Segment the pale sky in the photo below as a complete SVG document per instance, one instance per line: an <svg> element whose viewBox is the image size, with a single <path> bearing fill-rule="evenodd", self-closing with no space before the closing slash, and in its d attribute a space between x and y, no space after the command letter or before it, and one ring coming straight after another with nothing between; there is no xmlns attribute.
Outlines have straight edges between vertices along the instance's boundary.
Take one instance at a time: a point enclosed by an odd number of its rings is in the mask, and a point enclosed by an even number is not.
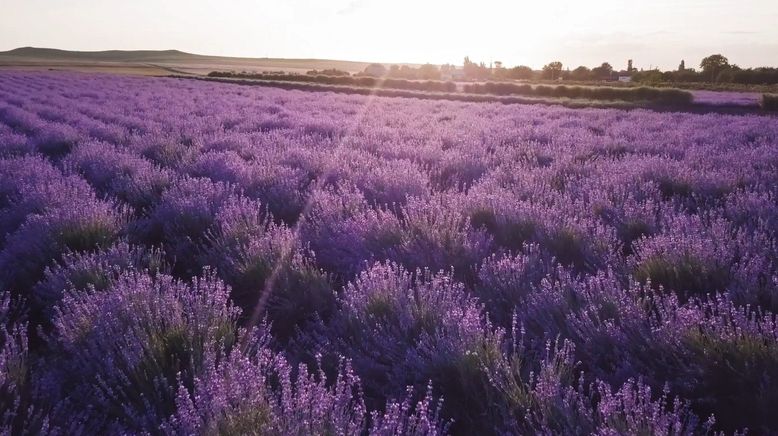
<svg viewBox="0 0 778 436"><path fill-rule="evenodd" d="M461 64L465 54L475 61L501 61L507 66L522 64L537 68L555 59L571 69L579 65L595 66L607 60L617 68L625 68L627 59L632 58L637 68L676 68L682 58L688 67L697 66L703 56L720 52L742 67L778 65L778 0L484 0L460 2L449 0L226 0L209 2L197 0L0 0L0 50L29 46L82 50L132 49L176 49L201 54L255 57L316 58L364 61Z"/></svg>

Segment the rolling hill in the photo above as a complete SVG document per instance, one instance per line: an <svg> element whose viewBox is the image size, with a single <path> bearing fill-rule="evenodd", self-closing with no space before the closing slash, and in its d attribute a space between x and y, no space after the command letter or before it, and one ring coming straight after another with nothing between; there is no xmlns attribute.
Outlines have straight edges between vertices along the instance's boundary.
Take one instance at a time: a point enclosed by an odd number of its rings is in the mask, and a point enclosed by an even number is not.
<svg viewBox="0 0 778 436"><path fill-rule="evenodd" d="M352 72L362 71L370 62L363 62L320 59L243 58L193 54L177 50L119 50L97 51L73 51L47 48L23 47L0 53L0 68L25 69L55 69L89 71L103 71L120 73L162 75L173 73L180 74L205 74L214 70L254 71L281 70L291 72L303 72L313 69L323 69L334 68Z"/></svg>

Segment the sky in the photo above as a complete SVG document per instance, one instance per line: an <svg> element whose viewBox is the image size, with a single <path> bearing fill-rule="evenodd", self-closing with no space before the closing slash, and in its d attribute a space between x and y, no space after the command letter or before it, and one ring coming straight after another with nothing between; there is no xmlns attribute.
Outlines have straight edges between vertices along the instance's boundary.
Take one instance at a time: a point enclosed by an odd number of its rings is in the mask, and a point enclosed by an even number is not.
<svg viewBox="0 0 778 436"><path fill-rule="evenodd" d="M596 66L607 60L617 69L626 68L627 59L633 59L636 68L675 69L683 58L687 67L698 66L702 57L719 52L741 67L778 66L778 0L477 0L220 0L0 0L0 51L27 46L82 50L134 49L174 49L201 54L253 57L313 58L395 63L449 63L461 65L464 56L487 63L500 60L505 66L526 65L536 68L556 59L571 69L579 65Z"/></svg>

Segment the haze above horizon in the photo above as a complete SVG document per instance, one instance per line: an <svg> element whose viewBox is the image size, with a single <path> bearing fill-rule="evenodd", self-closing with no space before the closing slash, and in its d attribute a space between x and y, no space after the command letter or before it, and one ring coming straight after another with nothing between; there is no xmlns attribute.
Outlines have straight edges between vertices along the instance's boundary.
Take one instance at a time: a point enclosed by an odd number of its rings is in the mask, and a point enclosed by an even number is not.
<svg viewBox="0 0 778 436"><path fill-rule="evenodd" d="M605 0L544 2L487 0L456 4L439 0L418 4L410 0L397 0L391 3L374 0L335 0L324 3L313 0L288 0L284 2L228 0L215 4L201 0L156 2L152 0L121 2L113 0L74 0L65 4L39 0L8 1L0 20L0 51L29 46L77 50L179 49L186 52L222 56L331 59L393 63L461 63L465 55L478 62L502 61L507 67L522 64L537 68L556 59L572 69L579 65L595 66L607 60L617 69L625 68L627 59L633 59L637 68L675 69L682 58L695 68L703 56L719 52L741 67L778 66L778 1L764 0L656 0L650 3L633 0Z"/></svg>

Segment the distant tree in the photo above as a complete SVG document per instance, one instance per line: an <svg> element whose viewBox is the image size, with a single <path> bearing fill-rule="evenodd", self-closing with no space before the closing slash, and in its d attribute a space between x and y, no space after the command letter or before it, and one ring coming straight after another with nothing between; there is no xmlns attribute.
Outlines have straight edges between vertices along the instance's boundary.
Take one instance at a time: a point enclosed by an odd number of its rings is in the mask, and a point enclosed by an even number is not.
<svg viewBox="0 0 778 436"><path fill-rule="evenodd" d="M612 66L608 62L604 62L598 67L593 68L591 71L594 78L603 80L608 79L612 76L613 70Z"/></svg>
<svg viewBox="0 0 778 436"><path fill-rule="evenodd" d="M544 66L542 72L543 78L547 79L554 80L558 79L561 75L563 67L562 63L558 61L554 61Z"/></svg>
<svg viewBox="0 0 778 436"><path fill-rule="evenodd" d="M704 75L707 79L711 81L715 81L720 72L728 68L729 68L729 64L728 59L720 54L714 54L703 59L700 64L700 68L702 69Z"/></svg>
<svg viewBox="0 0 778 436"><path fill-rule="evenodd" d="M703 80L694 68L684 68L683 71L674 72L670 72L671 77L673 82L698 82Z"/></svg>
<svg viewBox="0 0 778 436"><path fill-rule="evenodd" d="M534 75L534 71L530 67L521 65L512 68L508 70L507 76L512 79L525 80L532 79Z"/></svg>
<svg viewBox="0 0 778 436"><path fill-rule="evenodd" d="M441 77L441 73L437 66L430 64L424 64L418 68L418 72L417 76L419 79L432 80L439 80Z"/></svg>
<svg viewBox="0 0 778 436"><path fill-rule="evenodd" d="M463 65L464 74L466 78L471 79L484 79L488 78L490 74L489 70L483 62L477 64L471 61L469 57L465 57Z"/></svg>
<svg viewBox="0 0 778 436"><path fill-rule="evenodd" d="M332 68L333 69L313 70L307 71L306 75L318 76L316 75L325 76L334 76L341 77L350 76L350 73L345 71Z"/></svg>
<svg viewBox="0 0 778 436"><path fill-rule="evenodd" d="M441 73L448 73L452 72L456 70L456 66L451 64L442 64L439 69Z"/></svg>
<svg viewBox="0 0 778 436"><path fill-rule="evenodd" d="M730 83L735 82L739 74L742 70L738 65L734 64L724 68L717 74L716 78L716 82Z"/></svg>
<svg viewBox="0 0 778 436"><path fill-rule="evenodd" d="M588 67L584 66L580 66L571 71L570 76L573 80L586 80L590 79L591 75L591 71Z"/></svg>
<svg viewBox="0 0 778 436"><path fill-rule="evenodd" d="M737 83L750 84L774 84L778 83L778 68L771 68L763 67L752 69L741 69L733 67L733 81Z"/></svg>
<svg viewBox="0 0 778 436"><path fill-rule="evenodd" d="M402 65L400 68L400 76L401 78L410 79L412 80L417 78L418 74L417 70L407 65Z"/></svg>
<svg viewBox="0 0 778 436"><path fill-rule="evenodd" d="M761 67L744 69L735 64L730 64L726 58L720 55L714 55L704 59L701 65L703 70L699 72L686 66L684 60L680 63L678 70L662 72L658 70L641 71L633 75L633 81L647 84L676 83L710 82L731 83L746 85L771 85L778 84L778 68Z"/></svg>
<svg viewBox="0 0 778 436"><path fill-rule="evenodd" d="M510 70L504 67L503 63L500 61L495 61L494 63L495 67L492 71L493 78L498 79L506 79L510 78Z"/></svg>
<svg viewBox="0 0 778 436"><path fill-rule="evenodd" d="M662 72L658 70L649 70L645 71L641 71L636 73L632 76L632 80L637 82L651 84L657 84L662 82L665 80Z"/></svg>
<svg viewBox="0 0 778 436"><path fill-rule="evenodd" d="M478 67L474 62L473 63L467 55L464 59L463 64L463 70L466 77L473 77L477 76L476 71Z"/></svg>
<svg viewBox="0 0 778 436"><path fill-rule="evenodd" d="M380 77L385 76L388 72L385 66L381 64L376 63L372 63L366 67L362 74L367 76Z"/></svg>

